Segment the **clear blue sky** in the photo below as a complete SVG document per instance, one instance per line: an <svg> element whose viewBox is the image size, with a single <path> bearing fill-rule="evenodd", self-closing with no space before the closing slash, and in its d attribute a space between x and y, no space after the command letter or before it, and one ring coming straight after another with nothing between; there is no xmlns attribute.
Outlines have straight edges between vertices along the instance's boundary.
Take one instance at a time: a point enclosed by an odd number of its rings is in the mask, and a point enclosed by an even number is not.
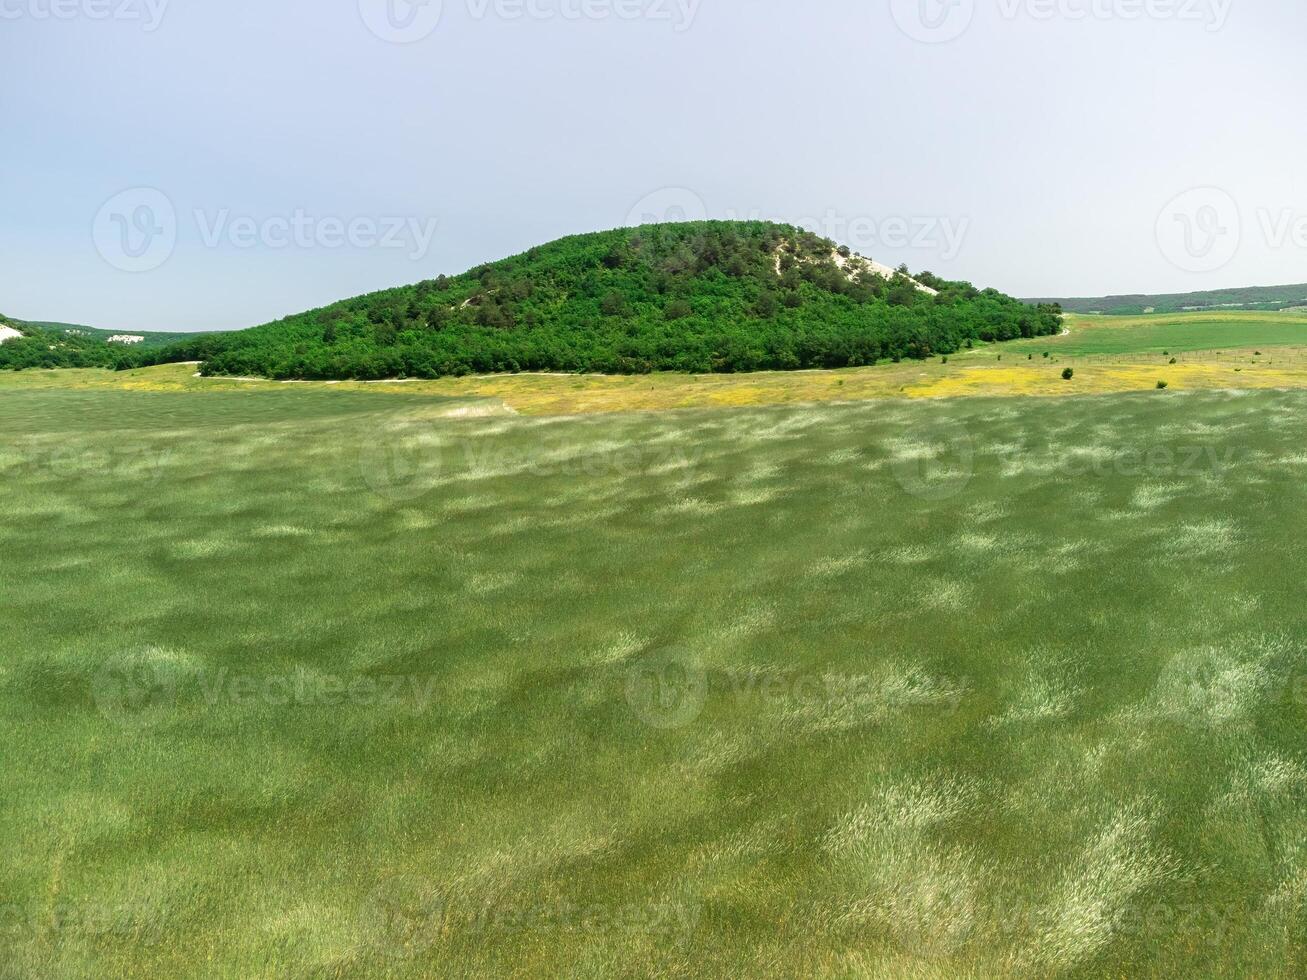
<svg viewBox="0 0 1307 980"><path fill-rule="evenodd" d="M1307 135L1297 105L1307 87L1307 12L1300 0L554 0L435 0L417 8L397 0L0 0L0 311L23 319L56 319L120 329L240 328L362 292L456 271L565 234L614 227L647 212L807 220L876 258L1029 295L1146 291L1306 281L1307 219ZM1237 225L1239 247L1177 259L1161 228L1185 230L1167 203L1195 186L1219 189L1184 199L1198 232ZM175 217L140 211L139 187L161 194ZM132 273L144 233L155 233Z"/></svg>

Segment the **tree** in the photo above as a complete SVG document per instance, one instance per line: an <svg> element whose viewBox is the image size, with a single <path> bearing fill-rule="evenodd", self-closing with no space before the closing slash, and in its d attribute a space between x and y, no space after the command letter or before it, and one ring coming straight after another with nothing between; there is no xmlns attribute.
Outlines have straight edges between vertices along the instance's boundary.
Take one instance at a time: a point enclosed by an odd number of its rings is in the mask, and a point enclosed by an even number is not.
<svg viewBox="0 0 1307 980"><path fill-rule="evenodd" d="M664 315L666 320L671 321L679 320L692 315L693 311L690 303L683 299L672 299L665 308Z"/></svg>

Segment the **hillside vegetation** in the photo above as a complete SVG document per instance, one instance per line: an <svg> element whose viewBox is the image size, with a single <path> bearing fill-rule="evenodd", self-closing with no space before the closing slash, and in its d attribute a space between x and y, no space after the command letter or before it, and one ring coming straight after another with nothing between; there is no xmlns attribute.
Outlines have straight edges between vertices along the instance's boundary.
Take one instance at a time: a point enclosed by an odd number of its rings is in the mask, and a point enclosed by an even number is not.
<svg viewBox="0 0 1307 980"><path fill-rule="evenodd" d="M0 344L0 369L61 368L116 368L127 359L138 363L141 355L130 356L122 346L108 344L103 337L89 333L69 332L61 328L53 329L0 316L0 326L21 332L23 337L11 337Z"/></svg>
<svg viewBox="0 0 1307 980"><path fill-rule="evenodd" d="M172 332L146 332L116 331L59 322L24 322L0 315L0 326L21 332L23 337L4 339L0 344L0 369L67 368L102 368L121 369L180 359L180 352L207 335ZM123 332L143 338L138 344L110 343L108 339ZM178 351L166 350L180 344Z"/></svg>
<svg viewBox="0 0 1307 980"><path fill-rule="evenodd" d="M1156 295L1134 294L1087 298L1048 298L1026 300L1032 303L1056 303L1068 312L1129 316L1150 313L1168 313L1229 310L1276 311L1307 305L1307 284L1281 286L1236 288L1222 290Z"/></svg>
<svg viewBox="0 0 1307 980"><path fill-rule="evenodd" d="M260 375L277 378L344 378L423 377L521 371L556 371L631 374L655 371L722 372L852 366L955 351L971 342L1048 335L1060 329L1057 309L1030 307L1000 293L921 274L915 282L903 270L891 278L875 275L867 263L828 241L792 227L765 223L706 222L650 226L570 237L468 272L352 299L235 334L211 337L170 348L164 359L203 359L205 374Z"/></svg>

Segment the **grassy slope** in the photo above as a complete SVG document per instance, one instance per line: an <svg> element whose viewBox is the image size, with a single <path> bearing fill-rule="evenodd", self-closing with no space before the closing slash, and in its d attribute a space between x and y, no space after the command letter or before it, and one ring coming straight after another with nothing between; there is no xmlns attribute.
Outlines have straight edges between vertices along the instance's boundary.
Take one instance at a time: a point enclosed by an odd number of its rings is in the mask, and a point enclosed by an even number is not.
<svg viewBox="0 0 1307 980"><path fill-rule="evenodd" d="M1307 896L1307 712L1301 593L1307 555L1287 530L1307 519L1300 423L1307 393L1152 394L1026 404L1002 400L756 409L571 419L448 419L459 406L405 393L290 387L237 393L10 390L0 402L7 512L0 673L6 965L20 976L430 976L481 975L1292 976L1306 968L1300 913ZM352 686L318 701L289 693L326 681ZM367 682L402 678L395 701Z"/></svg>
<svg viewBox="0 0 1307 980"><path fill-rule="evenodd" d="M1307 304L1307 284L1266 287L1253 287L1174 294L1139 294L1089 298L1068 298L1032 300L1028 302L1058 302L1068 312L1116 315L1139 315L1150 309L1157 313L1181 312L1194 309L1212 307L1276 310L1287 307L1298 307Z"/></svg>
<svg viewBox="0 0 1307 980"><path fill-rule="evenodd" d="M1049 351L1070 355L1180 352L1294 345L1307 345L1307 315L1288 313L1201 313L1116 317L1067 317L1069 336L1013 342L1009 347L1019 353Z"/></svg>

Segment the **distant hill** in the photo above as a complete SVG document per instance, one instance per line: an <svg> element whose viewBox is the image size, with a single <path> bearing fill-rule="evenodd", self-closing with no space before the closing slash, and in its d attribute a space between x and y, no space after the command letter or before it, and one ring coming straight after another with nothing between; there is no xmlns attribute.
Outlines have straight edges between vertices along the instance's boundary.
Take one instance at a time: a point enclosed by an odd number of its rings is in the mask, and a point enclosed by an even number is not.
<svg viewBox="0 0 1307 980"><path fill-rule="evenodd" d="M115 350L101 339L78 333L67 334L60 330L48 330L42 327L0 315L0 368L12 369L74 367L115 367Z"/></svg>
<svg viewBox="0 0 1307 980"><path fill-rule="evenodd" d="M76 324L56 322L22 321L0 315L0 369L92 367L121 368L173 358L164 351L212 335L175 332L118 332Z"/></svg>
<svg viewBox="0 0 1307 980"><path fill-rule="evenodd" d="M1165 313L1231 310L1277 311L1291 308L1307 306L1307 284L1286 286L1254 287L1173 294L1143 295L1124 295L1093 298L1048 298L1026 300L1031 303L1058 303L1066 312L1114 315L1139 315L1149 313Z"/></svg>
<svg viewBox="0 0 1307 980"><path fill-rule="evenodd" d="M208 335L208 333L113 330L92 327L84 325L55 322L27 321L28 325L48 332L87 336L109 343L112 337L141 338L136 342L118 341L128 346L137 346L143 349L154 349Z"/></svg>
<svg viewBox="0 0 1307 980"><path fill-rule="evenodd" d="M646 226L569 237L464 273L351 299L251 329L178 345L167 352L202 359L205 374L261 375L278 378L350 378L419 377L517 371L636 373L664 370L722 372L849 366L953 352L969 343L1053 334L1061 330L1058 310L1028 306L998 291L878 266L825 239L793 227L763 222L697 222Z"/></svg>

